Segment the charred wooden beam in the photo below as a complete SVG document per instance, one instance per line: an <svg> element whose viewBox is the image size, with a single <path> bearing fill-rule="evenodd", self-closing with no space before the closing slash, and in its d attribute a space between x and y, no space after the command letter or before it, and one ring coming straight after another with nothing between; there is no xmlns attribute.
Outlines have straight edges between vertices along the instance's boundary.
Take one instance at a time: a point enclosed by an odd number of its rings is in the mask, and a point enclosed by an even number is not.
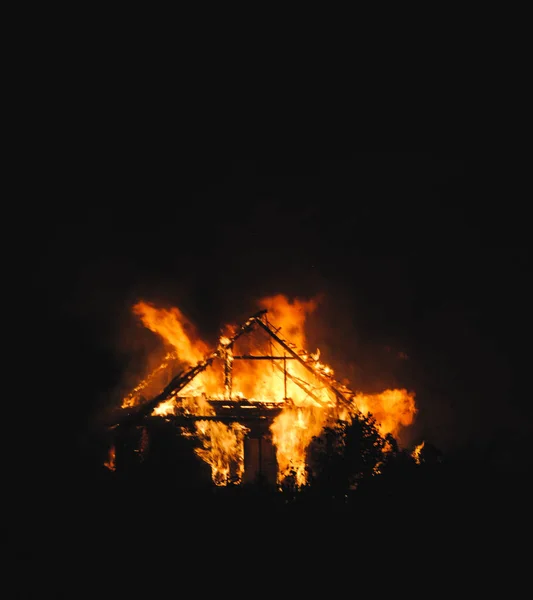
<svg viewBox="0 0 533 600"><path fill-rule="evenodd" d="M115 425L119 423L136 423L152 413L155 408L168 399L171 395L176 394L182 389L200 373L210 366L215 358L220 358L225 352L227 348L231 347L238 338L249 331L254 328L261 316L267 312L266 310L260 310L249 318L229 340L225 345L221 345L204 360L193 366L187 370L175 376L164 389L163 391L152 399L133 410L126 409L111 425Z"/></svg>
<svg viewBox="0 0 533 600"><path fill-rule="evenodd" d="M234 358L231 346L224 346L222 349L221 356L224 362L224 394L226 399L230 399L232 392L233 370L233 362Z"/></svg>
<svg viewBox="0 0 533 600"><path fill-rule="evenodd" d="M290 356L278 356L256 355L243 355L235 356L234 354L233 359L254 360L292 360L296 357Z"/></svg>
<svg viewBox="0 0 533 600"><path fill-rule="evenodd" d="M211 365L215 358L220 358L228 354L228 349L232 347L236 340L249 331L254 327L256 323L260 323L260 317L267 312L263 309L248 319L233 336L229 339L227 343L219 345L216 350L203 361L192 367L187 371L176 376L166 387L160 394L145 404L141 407L143 415L149 414L160 404L168 399L171 394L176 394L198 375Z"/></svg>
<svg viewBox="0 0 533 600"><path fill-rule="evenodd" d="M326 385L342 403L350 407L351 407L351 403L348 397L339 389L340 385L334 380L326 376L316 369L299 355L291 346L265 323L259 318L255 318L257 324L262 328L286 350L291 356L297 360L311 373Z"/></svg>
<svg viewBox="0 0 533 600"><path fill-rule="evenodd" d="M278 370L283 371L284 375L287 377L308 395L319 404L323 406L324 402L315 394L310 390L306 384L286 370L281 367L275 363L272 365L278 369Z"/></svg>
<svg viewBox="0 0 533 600"><path fill-rule="evenodd" d="M184 426L193 422L204 421L212 421L228 423L239 422L252 422L273 420L282 409L277 410L269 411L264 411L259 414L248 415L244 414L236 414L234 413L225 415L223 414L202 416L194 415L170 415L153 417L149 417L149 419L163 419Z"/></svg>

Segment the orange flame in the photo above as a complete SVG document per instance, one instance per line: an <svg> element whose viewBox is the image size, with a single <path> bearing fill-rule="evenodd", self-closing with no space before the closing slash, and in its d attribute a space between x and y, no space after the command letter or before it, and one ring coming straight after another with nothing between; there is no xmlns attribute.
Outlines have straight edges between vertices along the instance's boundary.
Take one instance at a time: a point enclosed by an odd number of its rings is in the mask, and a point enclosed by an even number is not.
<svg viewBox="0 0 533 600"><path fill-rule="evenodd" d="M421 459L420 455L423 448L424 448L425 442L426 441L424 441L415 447L412 453L412 456L417 464L421 464Z"/></svg>
<svg viewBox="0 0 533 600"><path fill-rule="evenodd" d="M240 483L244 472L244 438L249 429L239 423L234 423L230 425L214 421L197 421L196 426L196 432L204 447L196 449L196 453L211 467L212 479L215 484L221 486L231 482Z"/></svg>
<svg viewBox="0 0 533 600"><path fill-rule="evenodd" d="M360 411L365 415L372 414L377 423L380 434L385 435L389 433L396 437L402 428L406 427L412 424L416 413L415 394L404 389L389 389L377 394L365 394L359 393L355 395L354 401Z"/></svg>
<svg viewBox="0 0 533 600"><path fill-rule="evenodd" d="M147 376L123 399L121 407L124 408L129 408L135 405L139 399L141 391L145 389L154 382L157 376L166 370L169 365L169 361L177 358L176 353L167 353L163 362Z"/></svg>
<svg viewBox="0 0 533 600"><path fill-rule="evenodd" d="M414 393L401 389L391 389L375 394L354 393L339 384L346 398L346 406L339 406L338 395L328 383L333 381L334 369L319 361L321 351L310 353L306 351L305 323L307 318L317 307L317 300L290 300L281 294L259 300L259 307L266 310L270 328L285 342L285 346L259 328L254 329L253 335L243 335L232 345L228 345L236 327L230 325L220 340L218 358L175 395L153 410L153 415L175 414L201 416L215 416L214 401L246 399L250 403L268 403L282 409L272 421L271 430L278 466L278 483L291 473L299 486L306 482L306 451L313 438L320 434L332 409L342 418L348 419L358 411L366 415L371 413L377 422L380 433L397 436L401 429L411 424L417 411ZM211 466L213 482L223 486L230 481L241 482L244 466L244 439L249 429L238 423L227 425L214 419L195 421L195 434L203 446L196 453ZM175 349L165 357L165 366L171 357L189 366L200 364L212 350L199 337L194 327L178 308L164 309L140 301L132 309L144 325ZM123 408L140 402L139 392L154 376L153 372L123 400ZM156 373L165 367L159 366Z"/></svg>
<svg viewBox="0 0 533 600"><path fill-rule="evenodd" d="M146 327L159 335L170 344L175 347L178 357L184 362L190 364L194 364L202 359L209 349L207 345L198 337L194 326L190 323L179 309L174 307L168 310L166 309L157 308L150 304L141 301L133 306L133 312L138 316Z"/></svg>
<svg viewBox="0 0 533 600"><path fill-rule="evenodd" d="M116 453L114 444L109 447L107 460L104 462L104 466L110 470L111 471L115 471L116 469Z"/></svg>
<svg viewBox="0 0 533 600"><path fill-rule="evenodd" d="M322 429L327 414L324 410L311 407L307 409L287 407L278 416L274 421L271 427L273 435L273 441L277 449L278 473L278 482L281 483L285 477L293 475L297 485L301 486L305 484L307 479L306 464L306 451L314 436L318 436Z"/></svg>

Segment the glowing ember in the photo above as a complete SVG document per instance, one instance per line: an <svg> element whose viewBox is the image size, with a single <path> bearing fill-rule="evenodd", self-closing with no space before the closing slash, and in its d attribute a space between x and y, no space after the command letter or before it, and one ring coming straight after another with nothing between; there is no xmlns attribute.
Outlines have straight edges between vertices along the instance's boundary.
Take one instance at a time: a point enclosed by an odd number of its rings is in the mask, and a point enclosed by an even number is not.
<svg viewBox="0 0 533 600"><path fill-rule="evenodd" d="M334 369L319 360L320 350L313 353L306 351L305 321L318 305L315 301L289 301L284 295L261 299L259 303L262 312L249 319L242 327L228 326L215 350L210 349L199 337L194 327L177 308L163 309L140 301L132 309L145 326L158 335L172 348L161 365L138 385L123 401L122 407L126 408L145 403L139 393L174 361L182 367L175 386L153 407L152 416L194 417L195 435L202 445L196 452L211 468L213 481L218 485L241 481L244 468L244 441L250 429L236 422L222 422L216 418L224 410L277 410L270 416L272 441L275 447L278 470L278 483L291 474L299 486L306 483L306 452L312 439L319 435L330 419L350 420L356 413L373 414L381 435L390 434L397 436L401 429L411 424L416 413L415 394L402 389L389 389L376 394L355 393L333 378ZM211 417L204 420L197 417Z"/></svg>
<svg viewBox="0 0 533 600"><path fill-rule="evenodd" d="M108 452L108 456L106 461L104 462L104 466L110 470L111 471L115 471L116 469L116 465L115 446L111 445Z"/></svg>

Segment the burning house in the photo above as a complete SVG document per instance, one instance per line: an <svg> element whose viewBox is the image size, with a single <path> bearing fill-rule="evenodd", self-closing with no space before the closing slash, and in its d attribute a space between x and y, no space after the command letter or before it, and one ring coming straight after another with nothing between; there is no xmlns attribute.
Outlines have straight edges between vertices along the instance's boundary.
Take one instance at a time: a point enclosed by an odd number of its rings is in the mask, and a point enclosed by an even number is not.
<svg viewBox="0 0 533 600"><path fill-rule="evenodd" d="M162 363L139 383L122 401L121 407L109 428L114 437L107 466L111 469L126 469L153 451L158 422L164 421L179 429L182 436L194 438L197 443L195 452L209 467L212 480L216 485L253 482L260 478L272 484L278 484L290 474L299 485L306 482L306 452L313 438L335 420L349 420L357 413L374 414L382 433L397 434L400 428L410 425L416 412L413 393L398 389L370 395L355 392L335 379L332 369L320 361L319 351L312 353L305 350L305 317L314 307L313 302L289 302L283 295L263 300L262 309L248 318L242 325L227 327L214 350L197 337L191 325L176 307L168 311L140 301L133 309L145 326L160 336L171 349Z"/></svg>

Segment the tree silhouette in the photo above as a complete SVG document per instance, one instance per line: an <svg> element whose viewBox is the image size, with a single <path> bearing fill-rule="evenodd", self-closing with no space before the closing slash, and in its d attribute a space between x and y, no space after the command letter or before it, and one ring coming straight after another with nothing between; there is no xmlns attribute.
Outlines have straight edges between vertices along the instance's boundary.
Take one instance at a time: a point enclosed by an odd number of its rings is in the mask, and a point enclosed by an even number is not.
<svg viewBox="0 0 533 600"><path fill-rule="evenodd" d="M335 501L344 501L348 495L359 487L361 483L373 477L380 472L380 468L386 460L387 449L391 447L397 448L396 441L390 436L384 437L379 433L375 420L371 415L366 416L361 414L356 416L349 422L340 420L325 428L321 434L314 438L308 453L308 461L310 472L309 486L321 494Z"/></svg>

